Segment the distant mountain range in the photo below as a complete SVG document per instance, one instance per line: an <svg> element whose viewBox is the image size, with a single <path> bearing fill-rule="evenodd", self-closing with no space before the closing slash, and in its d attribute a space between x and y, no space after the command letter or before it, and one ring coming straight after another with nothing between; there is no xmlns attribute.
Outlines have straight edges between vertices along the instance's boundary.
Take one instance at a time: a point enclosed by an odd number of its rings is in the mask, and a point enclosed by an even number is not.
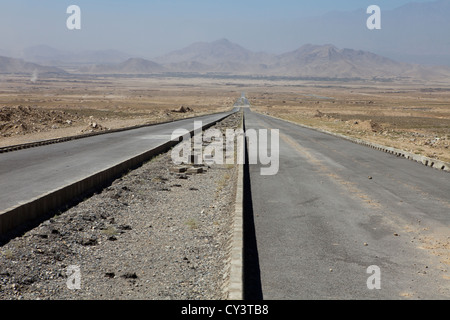
<svg viewBox="0 0 450 320"><path fill-rule="evenodd" d="M390 59L367 51L348 49L339 49L332 45L324 45L320 46L307 44L294 51L275 57L275 63L269 67L269 71L277 75L313 77L344 78L361 78L365 79L376 78L409 78L432 79L447 77L450 75L450 67L444 67L440 68L436 67L423 66L398 62Z"/></svg>
<svg viewBox="0 0 450 320"><path fill-rule="evenodd" d="M333 45L315 45L307 44L294 51L278 55L251 51L226 39L222 39L209 43L203 42L195 43L187 47L156 58L152 61L141 59L131 59L123 63L115 65L99 65L89 68L82 68L81 72L118 73L149 73L172 72L209 73L220 73L240 75L255 75L278 76L324 78L360 78L364 79L381 78L401 78L436 79L450 76L450 67L439 67L423 66L399 62L387 58L367 51L348 49L339 49Z"/></svg>
<svg viewBox="0 0 450 320"><path fill-rule="evenodd" d="M45 45L32 46L19 51L14 46L0 45L0 56L23 59L19 61L1 59L0 72L24 72L30 69L40 69L44 67L55 67L71 72L96 73L150 73L173 72L246 74L309 77L359 77L363 78L384 77L410 77L429 79L448 77L450 64L450 0L439 0L435 1L409 2L394 9L381 5L381 30L372 31L366 27L367 12L365 3L359 4L360 9L349 11L334 11L316 16L291 16L281 21L275 16L260 21L256 19L251 22L258 34L247 33L244 25L236 34L233 27L229 32L241 44L250 48L265 48L251 51L242 46L224 39L212 42L198 42L179 50L146 60L142 59L148 57L112 50L71 51L62 47L58 49ZM168 43L170 39L164 39L162 46L155 39L145 44L139 44L139 50L158 50ZM291 44L299 44L311 43L322 44L318 45L308 44L296 49ZM268 54L257 50L274 51L278 54ZM115 39L114 47L121 42L120 38ZM130 44L123 50L135 50ZM174 43L181 38L173 38ZM128 36L133 39L133 33Z"/></svg>
<svg viewBox="0 0 450 320"><path fill-rule="evenodd" d="M55 73L62 74L67 72L62 69L55 67L42 66L37 64L25 61L21 59L18 59L0 56L0 73L18 73L33 74L36 78L38 74L51 73Z"/></svg>
<svg viewBox="0 0 450 320"><path fill-rule="evenodd" d="M73 52L61 50L45 45L39 45L30 47L24 49L20 57L27 61L49 66L60 66L64 67L97 64L103 64L120 63L127 59L132 58L132 55L115 50L103 50L91 51Z"/></svg>
<svg viewBox="0 0 450 320"><path fill-rule="evenodd" d="M130 58L125 61L117 64L104 64L82 67L78 70L83 73L106 74L141 74L160 73L168 71L165 67L157 63L147 60L140 58Z"/></svg>
<svg viewBox="0 0 450 320"><path fill-rule="evenodd" d="M295 22L295 30L309 30L296 38L303 43L332 43L342 48L356 48L376 53L403 62L432 65L445 65L450 66L450 43L449 39L450 23L450 0L408 2L403 5L388 11L381 3L381 30L371 31L365 27L366 18L370 16L365 12L368 5L361 4L361 9L353 11L337 12L330 12L324 15L299 20ZM372 4L378 4L374 0Z"/></svg>
<svg viewBox="0 0 450 320"><path fill-rule="evenodd" d="M440 79L450 77L450 67L424 66L399 62L367 51L348 49L340 49L331 44L323 45L317 45L307 44L294 51L276 55L260 52L253 52L226 39L222 39L211 43L203 42L195 43L187 47L156 58L152 61L140 58L128 58L120 60L120 53L113 54L109 51L99 52L92 52L86 55L97 61L108 61L104 63L96 63L79 67L77 72L95 74L148 74L172 72L181 73L217 73L235 75L283 76L292 77L327 78L359 78L363 79L386 78ZM21 60L9 58L0 58L0 73L23 72L64 72L61 68L42 66ZM42 46L37 50L28 51L28 56L35 61L45 61L50 62L50 57L57 59L61 64L65 63L63 57L49 47ZM84 61L90 60L86 57Z"/></svg>
<svg viewBox="0 0 450 320"><path fill-rule="evenodd" d="M175 51L154 59L157 62L163 64L184 62L188 61L196 62L208 65L218 65L225 62L252 64L258 64L271 63L274 57L275 56L265 53L255 53L225 39L221 39L210 43L204 42L197 42L183 49Z"/></svg>

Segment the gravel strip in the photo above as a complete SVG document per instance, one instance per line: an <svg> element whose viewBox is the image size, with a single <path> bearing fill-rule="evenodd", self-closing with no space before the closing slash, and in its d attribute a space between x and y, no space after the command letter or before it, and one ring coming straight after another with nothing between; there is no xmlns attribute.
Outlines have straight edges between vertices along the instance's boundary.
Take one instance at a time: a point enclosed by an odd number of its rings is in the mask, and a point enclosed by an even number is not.
<svg viewBox="0 0 450 320"><path fill-rule="evenodd" d="M234 165L210 165L205 172L196 174L176 173L171 170L174 166L169 151L125 175L100 192L48 220L31 230L0 247L0 299L45 299L58 300L135 299L158 300L172 299L181 300L221 300L227 298L227 283L229 275L230 250L237 171ZM240 123L240 114L234 114L212 128L236 128Z"/></svg>

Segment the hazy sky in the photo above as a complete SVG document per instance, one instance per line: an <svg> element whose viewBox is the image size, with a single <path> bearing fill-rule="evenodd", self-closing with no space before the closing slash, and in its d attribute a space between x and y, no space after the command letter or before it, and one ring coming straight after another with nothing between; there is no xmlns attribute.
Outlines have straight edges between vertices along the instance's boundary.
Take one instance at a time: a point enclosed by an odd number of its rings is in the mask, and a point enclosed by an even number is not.
<svg viewBox="0 0 450 320"><path fill-rule="evenodd" d="M366 9L369 5L376 4L383 10L391 10L412 1L400 0L350 0L346 1L332 0L313 0L309 1L289 0L128 0L0 0L0 53L21 50L26 47L42 44L46 44L56 48L76 51L106 49L117 49L131 54L152 57L183 47L198 41L212 41L222 38L226 38L254 51L266 51L277 53L293 50L304 44L298 36L311 30L297 30L294 26L296 21L334 11L353 11L359 9ZM69 16L66 12L67 7L74 4L81 8L81 30L69 31L66 27L66 21ZM431 2L431 0L417 0L414 2Z"/></svg>

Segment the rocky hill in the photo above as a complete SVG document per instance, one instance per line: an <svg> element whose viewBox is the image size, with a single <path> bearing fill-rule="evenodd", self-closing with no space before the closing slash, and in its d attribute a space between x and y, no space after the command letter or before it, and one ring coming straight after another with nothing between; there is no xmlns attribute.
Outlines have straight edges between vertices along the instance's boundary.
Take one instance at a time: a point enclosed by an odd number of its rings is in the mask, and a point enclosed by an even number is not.
<svg viewBox="0 0 450 320"><path fill-rule="evenodd" d="M238 74L270 75L300 77L352 78L388 78L403 77L425 79L443 78L450 76L450 67L432 67L403 63L366 51L345 48L340 49L331 44L323 45L317 45L307 44L294 51L278 55L273 55L265 53L255 53L225 39L210 43L197 43L180 50L176 51L155 59L157 61L172 71L183 72L216 72Z"/></svg>
<svg viewBox="0 0 450 320"><path fill-rule="evenodd" d="M38 75L36 74L51 73L66 73L65 71L59 68L55 67L51 67L43 66L33 63L28 62L21 59L18 59L0 56L0 73L28 73Z"/></svg>
<svg viewBox="0 0 450 320"><path fill-rule="evenodd" d="M448 78L450 74L450 67L425 66L400 62L366 51L345 48L341 49L331 44L321 45L306 44L293 51L278 55L251 51L226 39L222 39L211 43L201 42L195 43L187 47L153 59L156 62L136 58L132 58L118 64L103 64L80 68L81 72L104 74L147 74L167 72L206 73L217 73L237 75L251 75L326 78L360 78L364 79L383 78L407 78L427 80Z"/></svg>
<svg viewBox="0 0 450 320"><path fill-rule="evenodd" d="M106 74L144 74L164 72L168 70L159 64L152 61L147 60L140 58L131 58L119 64L103 64L80 68L81 72L91 73Z"/></svg>

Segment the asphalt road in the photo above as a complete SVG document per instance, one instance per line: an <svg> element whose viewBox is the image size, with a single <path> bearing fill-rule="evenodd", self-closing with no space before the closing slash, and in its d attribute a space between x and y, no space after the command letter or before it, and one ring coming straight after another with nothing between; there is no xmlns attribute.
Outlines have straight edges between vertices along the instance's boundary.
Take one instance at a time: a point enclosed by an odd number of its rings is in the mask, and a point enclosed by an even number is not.
<svg viewBox="0 0 450 320"><path fill-rule="evenodd" d="M187 119L130 130L106 134L60 143L0 154L0 212L8 209L74 182L82 179L154 148L170 140L175 129L181 129L194 130L194 121L202 121L203 125L217 120L237 110L236 108L228 112L198 117L194 119Z"/></svg>
<svg viewBox="0 0 450 320"><path fill-rule="evenodd" d="M245 109L245 129L280 129L279 145L280 163L277 175L261 175L261 164L249 164L249 180L253 215L249 218L253 225L255 240L247 239L247 245L255 244L253 259L246 258L252 266L247 266L246 298L276 300L331 299L450 299L450 174L427 167L412 161L356 144L349 141L256 113ZM377 266L379 271L367 273L370 266Z"/></svg>

